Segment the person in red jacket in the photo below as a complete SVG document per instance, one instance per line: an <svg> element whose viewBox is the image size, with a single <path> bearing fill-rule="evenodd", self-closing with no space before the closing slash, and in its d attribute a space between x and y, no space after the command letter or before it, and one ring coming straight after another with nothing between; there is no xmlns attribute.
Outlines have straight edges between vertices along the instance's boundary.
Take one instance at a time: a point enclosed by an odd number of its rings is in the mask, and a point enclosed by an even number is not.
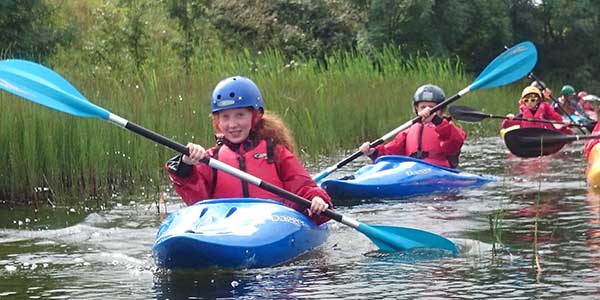
<svg viewBox="0 0 600 300"><path fill-rule="evenodd" d="M586 156L586 158L589 158L591 152L593 147L600 142L600 139L591 139L587 141L584 146L584 152ZM599 134L600 132L600 122L597 122L591 133L592 135Z"/></svg>
<svg viewBox="0 0 600 300"><path fill-rule="evenodd" d="M502 122L502 128L508 128L516 125L522 128L531 127L537 127L555 130L559 130L564 133L568 134L572 134L572 130L567 127L571 123L567 120L563 120L562 116L555 111L550 104L542 100L543 96L541 92L537 87L529 86L523 89L519 104L520 114L516 117L529 119L548 120L563 123L556 126L550 123L534 122L519 120L514 120L515 115L511 113L506 115L507 119Z"/></svg>
<svg viewBox="0 0 600 300"><path fill-rule="evenodd" d="M246 197L266 198L281 202L299 211L304 212L318 225L330 219L320 214L332 206L331 200L324 190L319 188L294 154L295 144L285 124L275 114L264 111L263 98L257 85L246 77L234 76L225 79L218 83L213 92L211 105L213 125L218 137L216 146L206 150L202 146L188 142L189 155L178 155L167 162L169 177L176 191L188 205L207 199ZM228 164L268 182L300 196L311 200L311 206L306 208L221 171L216 170L201 162L207 156Z"/></svg>
<svg viewBox="0 0 600 300"><path fill-rule="evenodd" d="M358 148L362 153L368 156L373 160L380 156L387 155L402 155L414 157L441 166L454 168L458 167L459 157L463 143L466 138L466 133L452 122L450 117L443 117L443 109L432 114L431 109L438 104L445 100L445 95L442 89L435 85L427 84L418 88L415 93L413 99L414 112L421 117L422 121L414 124L407 129L399 133L391 142L371 148L369 142L364 143Z"/></svg>

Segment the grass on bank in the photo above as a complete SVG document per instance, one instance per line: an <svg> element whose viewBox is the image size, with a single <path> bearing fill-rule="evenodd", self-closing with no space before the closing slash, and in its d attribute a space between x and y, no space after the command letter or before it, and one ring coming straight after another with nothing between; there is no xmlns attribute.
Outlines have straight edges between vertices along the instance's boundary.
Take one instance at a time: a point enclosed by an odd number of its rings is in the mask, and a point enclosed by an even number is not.
<svg viewBox="0 0 600 300"><path fill-rule="evenodd" d="M292 130L305 160L345 149L353 149L364 141L375 139L412 118L412 96L417 87L426 83L439 84L449 97L471 83L474 78L464 73L460 63L425 57L404 57L397 48L389 48L376 55L384 71L374 68L368 56L361 53L339 53L326 58L327 69L322 68L323 63L312 59L302 62L287 61L276 50L254 54L244 52L234 54L217 51L206 51L194 56L194 70L187 77L169 49L154 53L152 62L141 71L101 69L67 53L58 54L50 67L69 81L92 102L114 113L184 144L190 141L208 146L213 145L213 131L209 116L211 92L216 83L223 78L238 74L248 76L258 84L264 96L267 109L279 113ZM79 118L55 111L2 92L0 96L0 146L3 166L0 170L0 199L16 202L32 199L34 187L50 187L55 194L84 198L93 195L135 192L141 187L158 192L166 180L165 161L175 153L148 140L99 120ZM514 112L523 82L506 87L472 92L458 102L492 113ZM479 124L461 124L469 134L470 138L497 133L499 122L484 121Z"/></svg>

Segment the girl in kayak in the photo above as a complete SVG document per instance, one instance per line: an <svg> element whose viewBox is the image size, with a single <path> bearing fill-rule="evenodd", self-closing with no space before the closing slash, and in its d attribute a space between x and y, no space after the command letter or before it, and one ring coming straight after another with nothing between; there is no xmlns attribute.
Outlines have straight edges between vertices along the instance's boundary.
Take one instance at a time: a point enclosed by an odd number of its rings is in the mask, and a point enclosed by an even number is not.
<svg viewBox="0 0 600 300"><path fill-rule="evenodd" d="M432 114L431 109L438 104L445 100L445 95L442 89L435 85L427 84L418 88L415 93L413 99L413 107L416 114L421 117L422 121L414 124L407 129L401 132L390 142L371 149L369 141L364 143L358 148L362 153L368 156L373 160L380 156L387 155L402 155L414 157L441 166L455 168L458 166L459 157L462 146L466 137L466 133L454 124L449 117L443 116L443 111L439 110Z"/></svg>
<svg viewBox="0 0 600 300"><path fill-rule="evenodd" d="M306 210L295 203L257 187L231 175L216 170L201 162L206 157L217 159L300 196L311 200L311 206L306 211L307 215L318 224L326 222L328 218L320 214L332 206L330 197L321 189L316 184L293 153L295 144L286 126L275 114L264 111L263 98L256 84L247 78L239 76L227 78L218 83L213 92L211 106L213 126L218 136L216 146L206 150L201 145L187 143L190 155L179 155L166 162L170 177L176 191L188 206L206 199L243 197L251 197L271 199L281 202L299 211Z"/></svg>
<svg viewBox="0 0 600 300"><path fill-rule="evenodd" d="M531 86L527 86L522 92L521 98L519 100L519 105L520 112L516 117L529 119L548 120L564 123L556 128L553 124L537 122L532 122L520 120L513 120L516 116L513 114L507 114L505 119L502 124L502 128L508 128L514 126L518 126L522 128L531 127L538 127L561 131L562 132L568 134L572 134L571 129L567 127L571 123L567 120L563 121L562 116L555 111L550 104L545 101L542 101L542 93L538 88Z"/></svg>

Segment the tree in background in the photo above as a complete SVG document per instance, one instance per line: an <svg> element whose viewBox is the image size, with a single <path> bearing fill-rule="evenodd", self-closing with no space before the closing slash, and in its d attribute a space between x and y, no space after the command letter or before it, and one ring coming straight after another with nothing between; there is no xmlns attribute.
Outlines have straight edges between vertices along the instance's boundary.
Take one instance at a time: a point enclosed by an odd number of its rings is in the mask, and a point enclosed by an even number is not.
<svg viewBox="0 0 600 300"><path fill-rule="evenodd" d="M459 56L464 63L466 70L473 72L479 71L489 60L503 50L503 46L512 43L510 24L510 19L507 12L507 5L505 1L431 0L424 1L414 0L373 0L370 9L366 28L369 43L376 48L380 48L384 45L391 44L400 46L405 54L414 54L418 53L444 57Z"/></svg>
<svg viewBox="0 0 600 300"><path fill-rule="evenodd" d="M326 0L301 1L295 0L271 1L237 0L221 0L213 2L211 20L215 28L217 28L224 44L229 47L245 48L259 50L270 48L279 49L289 58L296 56L311 57L320 57L335 50L348 50L353 48L355 40L355 35L351 24L335 15Z"/></svg>
<svg viewBox="0 0 600 300"><path fill-rule="evenodd" d="M102 64L106 65L111 69L119 69L124 67L129 64L133 64L134 68L139 71L148 57L149 46L150 44L147 25L147 13L151 6L150 2L143 0L120 0L115 3L107 2L101 7L95 9L93 13L95 18L91 29L86 30L87 34L84 39L85 49L88 53L90 59L95 65Z"/></svg>
<svg viewBox="0 0 600 300"><path fill-rule="evenodd" d="M61 44L67 44L74 36L74 29L66 24L61 27L55 20L52 7L48 5L45 1L37 0L2 0L0 3L0 57L4 58L9 57L42 60L53 54L57 47Z"/></svg>
<svg viewBox="0 0 600 300"><path fill-rule="evenodd" d="M184 69L188 75L191 69L191 61L196 49L199 45L200 35L208 20L207 11L210 2L203 0L166 0L165 3L167 9L168 17L176 21L178 29L181 34L181 39L174 40L172 45L178 52L183 61Z"/></svg>
<svg viewBox="0 0 600 300"><path fill-rule="evenodd" d="M417 53L438 58L457 57L468 72L476 73L506 46L525 40L532 40L538 48L539 58L535 73L549 82L570 83L581 89L600 89L599 50L600 44L600 2L588 0L575 1L563 0L514 0L492 1L448 0L198 0L124 0L102 1L26 0L2 0L0 6L0 56L41 59L50 56L58 49L64 49L65 56L74 56L106 69L120 68L126 70L130 67L140 70L148 63L163 63L152 58L155 53L165 53L175 50L177 55L168 56L181 59L182 68L188 73L194 61L210 61L210 51L223 51L235 53L255 53L261 50L273 49L282 52L288 59L319 58L338 51L361 51L374 54L388 46L399 47L401 55L413 55ZM78 23L66 9L86 9L94 12L80 15L93 15L95 19ZM198 51L201 41L207 51Z"/></svg>

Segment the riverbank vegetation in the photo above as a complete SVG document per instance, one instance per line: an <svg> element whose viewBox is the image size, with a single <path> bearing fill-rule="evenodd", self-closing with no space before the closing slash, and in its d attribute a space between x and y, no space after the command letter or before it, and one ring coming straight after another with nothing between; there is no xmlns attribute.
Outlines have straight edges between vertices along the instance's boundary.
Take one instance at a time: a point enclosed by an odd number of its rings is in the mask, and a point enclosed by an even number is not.
<svg viewBox="0 0 600 300"><path fill-rule="evenodd" d="M438 22L459 22L470 29L435 23L437 27L423 26L424 32L406 31L441 13L445 2L379 1L266 1L133 1L42 1L8 0L0 14L0 34L6 42L0 52L3 58L23 58L42 62L63 76L91 101L125 118L183 143L190 141L208 146L213 144L213 131L209 116L209 98L213 87L220 79L235 74L248 76L258 83L266 100L267 109L279 113L292 130L304 159L309 160L345 149L353 149L363 141L377 138L413 117L411 102L413 91L423 83L436 83L451 96L471 83L484 66L506 46L528 38L502 19L488 18L490 25L477 29L479 40L469 34L477 16L468 13L477 4L461 3L452 11L463 10L464 16L456 19L434 19ZM99 120L75 118L31 103L3 92L0 96L0 158L4 163L0 173L0 198L13 203L31 201L42 190L61 196L96 197L128 192L157 194L165 183L166 175L163 164L174 152ZM515 112L519 92L526 80L513 85L471 93L458 103L493 113ZM497 133L498 123L491 121L479 124L462 124L472 138ZM403 22L381 17L385 11L392 12ZM489 13L505 8L491 6L478 8ZM21 24L9 23L11 8ZM492 23L504 28L492 36ZM451 43L441 31L446 31L457 40ZM533 12L541 6L529 5ZM423 16L414 9L429 12Z"/></svg>

